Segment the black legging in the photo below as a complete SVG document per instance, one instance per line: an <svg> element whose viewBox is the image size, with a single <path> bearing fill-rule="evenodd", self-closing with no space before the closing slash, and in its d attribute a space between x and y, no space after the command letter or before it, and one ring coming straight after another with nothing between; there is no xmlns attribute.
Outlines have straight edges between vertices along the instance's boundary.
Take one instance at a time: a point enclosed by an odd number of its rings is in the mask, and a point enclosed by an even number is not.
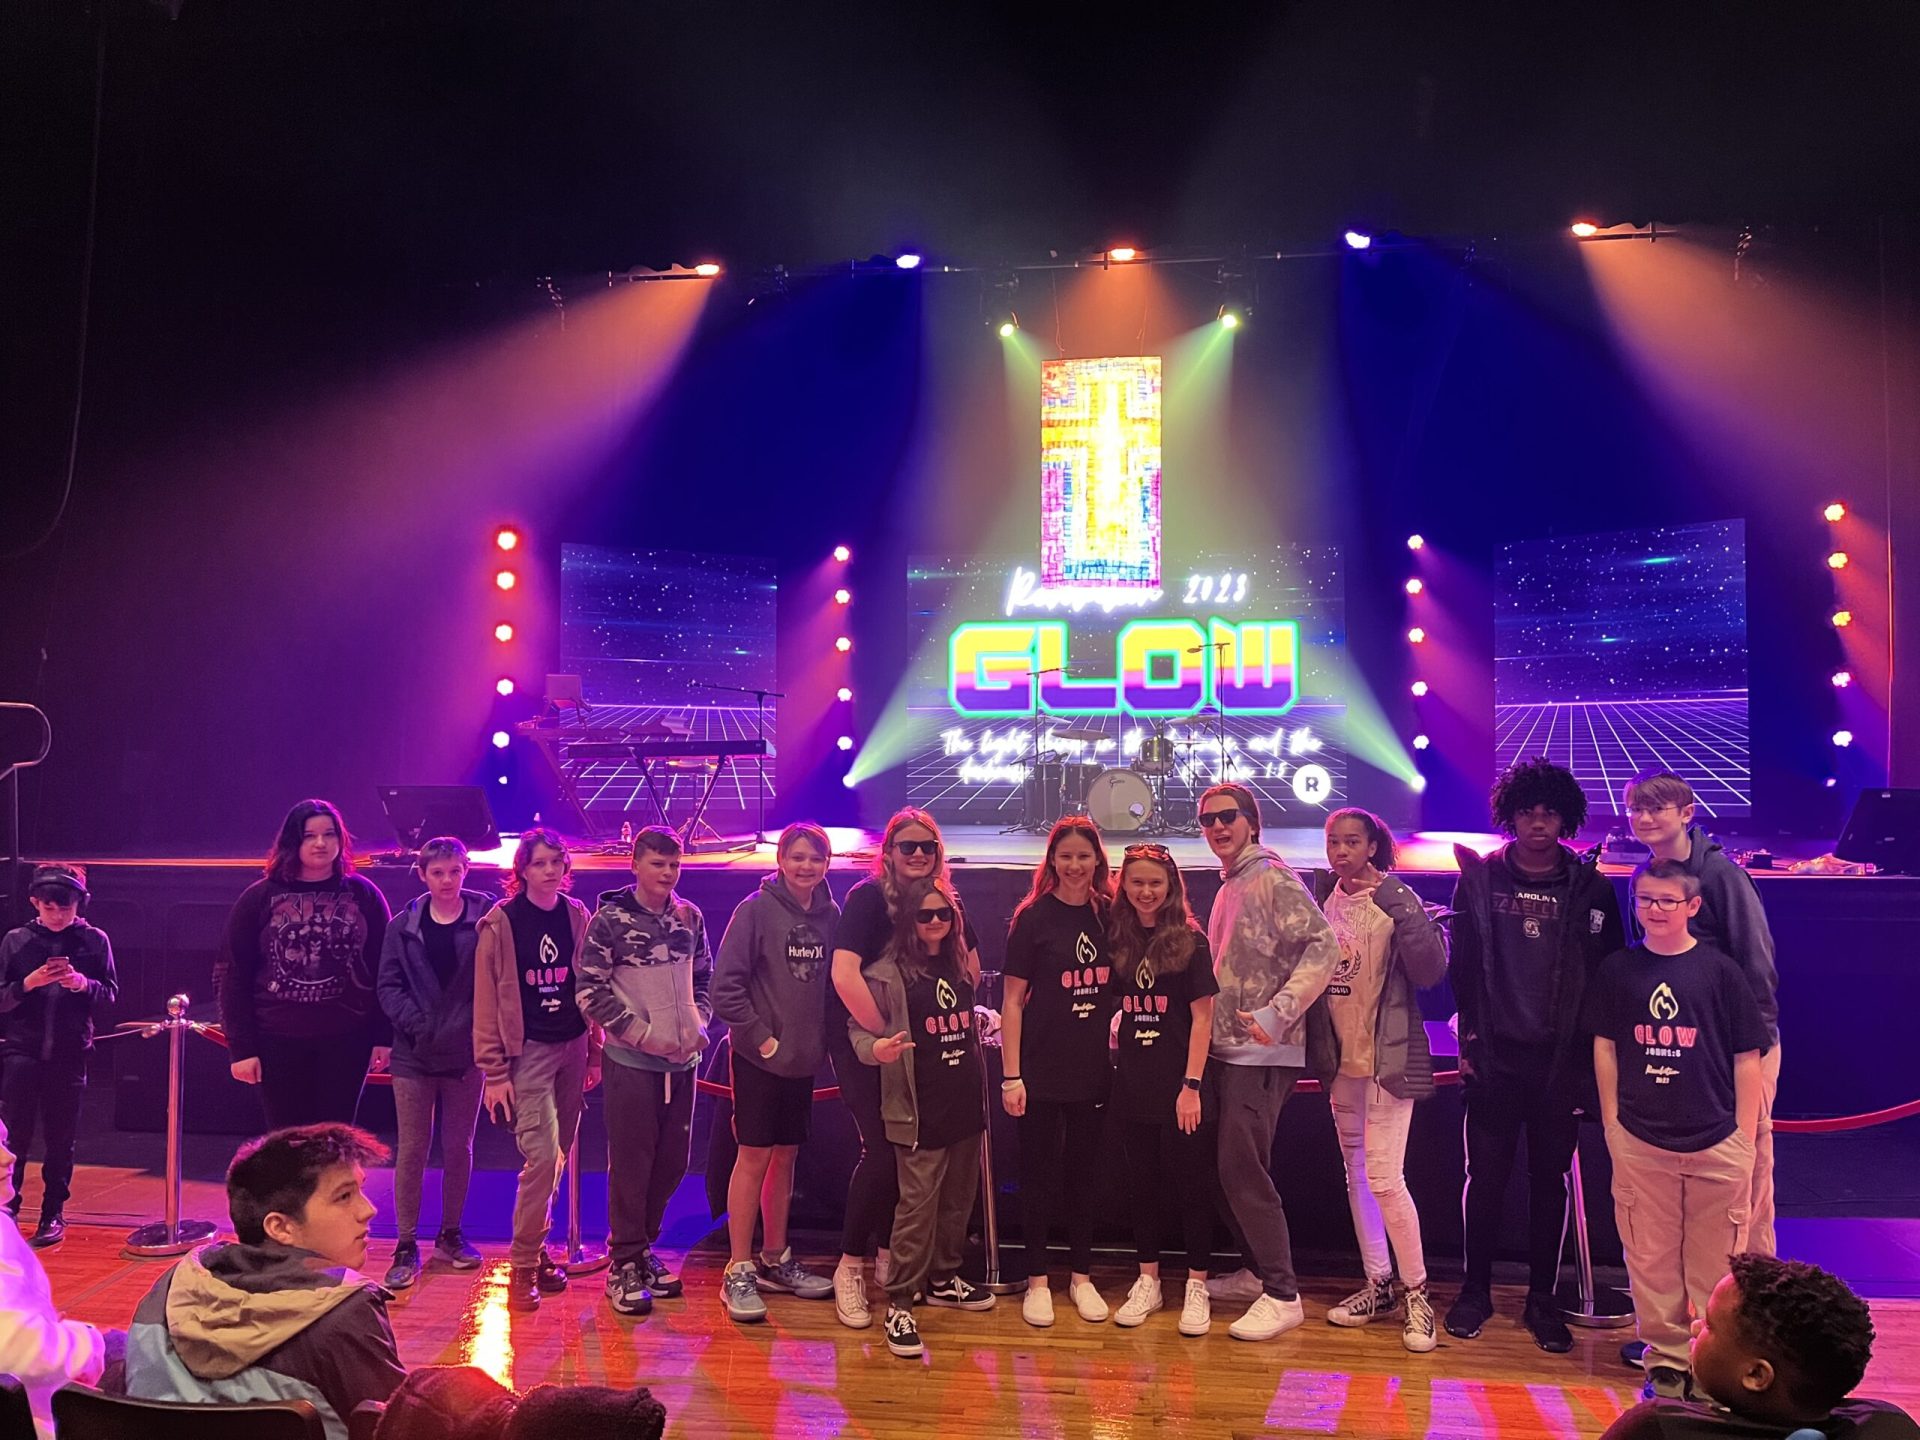
<svg viewBox="0 0 1920 1440"><path fill-rule="evenodd" d="M1182 1237L1187 1269L1204 1273L1210 1268L1216 1210L1216 1164L1213 1126L1206 1125L1190 1135L1172 1123L1145 1123L1129 1120L1122 1125L1122 1141L1127 1164L1137 1262L1156 1265L1163 1259L1163 1240L1170 1232Z"/></svg>
<svg viewBox="0 0 1920 1440"><path fill-rule="evenodd" d="M849 1042L834 1040L829 1043L830 1058L841 1093L860 1135L862 1151L849 1183L843 1233L842 1254L862 1257L874 1248L888 1248L899 1196L896 1159L893 1145L887 1139L881 1113L881 1083L879 1067L861 1062Z"/></svg>
<svg viewBox="0 0 1920 1440"><path fill-rule="evenodd" d="M1098 1102L1049 1103L1029 1097L1024 1115L1019 1120L1022 1217L1021 1236L1029 1278L1046 1275L1048 1232L1064 1194L1070 1267L1073 1273L1088 1273L1092 1262L1094 1230L1093 1188L1097 1182L1104 1114Z"/></svg>

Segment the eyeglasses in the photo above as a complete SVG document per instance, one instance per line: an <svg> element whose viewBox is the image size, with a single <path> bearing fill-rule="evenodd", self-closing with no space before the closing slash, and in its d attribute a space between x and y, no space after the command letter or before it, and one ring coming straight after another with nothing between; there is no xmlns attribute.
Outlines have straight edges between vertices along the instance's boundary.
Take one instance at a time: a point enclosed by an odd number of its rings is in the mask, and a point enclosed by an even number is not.
<svg viewBox="0 0 1920 1440"><path fill-rule="evenodd" d="M950 923L954 915L952 908L943 906L932 908L921 908L916 913L916 921L921 924Z"/></svg>
<svg viewBox="0 0 1920 1440"><path fill-rule="evenodd" d="M1636 895L1634 899L1636 907L1641 910L1653 909L1665 913L1671 913L1687 903L1687 899L1664 896Z"/></svg>
<svg viewBox="0 0 1920 1440"><path fill-rule="evenodd" d="M896 840L893 844L894 849L906 856L937 855L941 843L936 840Z"/></svg>
<svg viewBox="0 0 1920 1440"><path fill-rule="evenodd" d="M1678 806L1668 803L1657 805L1630 805L1627 809L1627 814L1634 818L1650 818L1669 810L1677 810Z"/></svg>
<svg viewBox="0 0 1920 1440"><path fill-rule="evenodd" d="M1172 858L1168 847L1154 843L1139 843L1124 847L1124 860L1143 858L1170 862Z"/></svg>
<svg viewBox="0 0 1920 1440"><path fill-rule="evenodd" d="M1216 825L1230 828L1244 813L1239 807L1229 807L1218 810L1202 813L1198 816L1199 823L1204 829Z"/></svg>

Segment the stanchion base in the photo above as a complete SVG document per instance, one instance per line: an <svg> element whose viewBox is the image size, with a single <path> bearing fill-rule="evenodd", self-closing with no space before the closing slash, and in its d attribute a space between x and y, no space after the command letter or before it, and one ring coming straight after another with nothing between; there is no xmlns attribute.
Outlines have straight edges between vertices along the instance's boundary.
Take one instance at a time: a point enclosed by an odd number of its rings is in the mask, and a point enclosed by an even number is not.
<svg viewBox="0 0 1920 1440"><path fill-rule="evenodd" d="M997 1295L1011 1295L1021 1293L1028 1287L1025 1281L1009 1281L990 1274L981 1287L991 1293Z"/></svg>
<svg viewBox="0 0 1920 1440"><path fill-rule="evenodd" d="M1569 1282L1557 1289L1555 1298L1562 1319L1571 1326L1598 1329L1615 1329L1631 1327L1634 1323L1633 1304L1628 1295L1606 1286L1596 1286L1591 1311L1583 1308L1577 1283Z"/></svg>
<svg viewBox="0 0 1920 1440"><path fill-rule="evenodd" d="M595 1273L608 1267L610 1258L607 1248L600 1244L584 1243L565 1250L563 1262L570 1275Z"/></svg>
<svg viewBox="0 0 1920 1440"><path fill-rule="evenodd" d="M152 1222L136 1229L129 1234L123 1248L126 1253L140 1258L154 1258L178 1256L204 1243L219 1233L219 1226L202 1220L181 1220L170 1229L165 1221Z"/></svg>

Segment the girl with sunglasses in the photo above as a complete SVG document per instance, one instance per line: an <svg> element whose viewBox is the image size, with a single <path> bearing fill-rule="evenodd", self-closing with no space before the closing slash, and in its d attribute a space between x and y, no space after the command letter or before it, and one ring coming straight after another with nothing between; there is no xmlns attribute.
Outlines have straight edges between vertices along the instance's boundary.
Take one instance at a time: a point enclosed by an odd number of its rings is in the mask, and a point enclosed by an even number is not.
<svg viewBox="0 0 1920 1440"><path fill-rule="evenodd" d="M1218 986L1206 937L1189 913L1183 879L1166 846L1136 843L1125 850L1108 932L1113 992L1119 1008L1114 1102L1119 1112L1133 1205L1133 1224L1140 1274L1114 1318L1122 1326L1140 1325L1163 1305L1160 1269L1164 1217L1178 1213L1188 1266L1179 1326L1182 1335L1204 1336L1212 1324L1207 1281L1216 1206L1212 1131L1202 1110L1201 1091Z"/></svg>
<svg viewBox="0 0 1920 1440"><path fill-rule="evenodd" d="M930 876L907 884L901 895L889 943L878 962L866 968L866 982L883 1025L870 1030L855 1023L849 1038L861 1061L878 1069L885 1134L895 1153L900 1196L893 1223L885 1334L891 1353L916 1358L923 1350L912 1308L918 1293L931 1305L966 1310L991 1309L996 1296L962 1278L958 1272L979 1176L980 1151L986 1126L983 1065L974 1014L976 973L961 933L961 919L951 886Z"/></svg>
<svg viewBox="0 0 1920 1440"><path fill-rule="evenodd" d="M841 1093L859 1132L863 1150L850 1180L845 1213L842 1256L833 1276L836 1316L850 1328L865 1329L872 1323L865 1282L866 1256L874 1253L874 1280L884 1287L890 1275L889 1233L899 1196L894 1155L882 1120L880 1077L872 1066L859 1061L849 1040L849 1019L870 1032L883 1034L885 1025L863 971L881 959L893 934L904 890L920 881L948 882L943 840L937 822L924 811L906 807L889 819L870 876L848 892L835 935L827 1018L828 1052ZM978 982L979 961L974 930L961 913L955 927L962 940L970 978Z"/></svg>
<svg viewBox="0 0 1920 1440"><path fill-rule="evenodd" d="M1093 1244L1093 1192L1098 1178L1104 1107L1111 1085L1108 1020L1112 1010L1105 939L1112 892L1109 863L1096 825L1078 815L1056 822L1029 892L1012 919L1003 978L1003 1107L1019 1121L1023 1245L1029 1277L1022 1318L1040 1328L1052 1325L1054 1317L1047 1262L1048 1229L1064 1193L1071 1273L1069 1295L1083 1321L1104 1322L1110 1312L1089 1277Z"/></svg>
<svg viewBox="0 0 1920 1440"><path fill-rule="evenodd" d="M1444 980L1448 960L1440 927L1411 888L1392 876L1395 842L1384 821L1360 808L1333 811L1324 828L1330 869L1314 873L1313 891L1339 942L1340 959L1325 992L1307 1013L1309 1063L1327 1092L1342 1151L1350 1206L1365 1268L1366 1286L1329 1309L1327 1319L1335 1325L1360 1326L1391 1316L1404 1305L1403 1341L1409 1352L1428 1353L1438 1344L1435 1315L1428 1291L1419 1219L1404 1177L1404 1159L1414 1104L1433 1093L1433 1068L1416 991ZM1404 1294L1396 1293L1392 1273L1397 1259Z"/></svg>

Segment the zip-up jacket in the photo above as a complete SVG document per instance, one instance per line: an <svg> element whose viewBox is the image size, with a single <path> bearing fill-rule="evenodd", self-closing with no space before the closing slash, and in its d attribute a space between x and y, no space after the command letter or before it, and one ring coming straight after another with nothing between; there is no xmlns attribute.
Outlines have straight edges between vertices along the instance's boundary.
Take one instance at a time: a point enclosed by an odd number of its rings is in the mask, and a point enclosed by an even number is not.
<svg viewBox="0 0 1920 1440"><path fill-rule="evenodd" d="M487 911L479 921L474 964L473 1055L486 1080L497 1084L511 1079L511 1063L523 1053L526 1041L517 958L511 918L506 913L504 900ZM559 898L568 908L578 967L578 952L587 927L588 913L582 904L562 891ZM589 1022L587 1037L589 1067L598 1064L602 1041L598 1026Z"/></svg>
<svg viewBox="0 0 1920 1440"><path fill-rule="evenodd" d="M112 1005L117 997L117 978L108 935L78 918L61 931L49 931L36 920L8 932L0 941L0 1053L32 1056L42 1061L77 1062L92 1048L94 1007ZM26 977L56 956L65 956L88 982L83 990L71 991L60 985L42 986L30 991L25 988Z"/></svg>
<svg viewBox="0 0 1920 1440"><path fill-rule="evenodd" d="M885 1024L884 1036L866 1030L850 1017L847 1021L850 1041L858 1058L865 1064L878 1066L881 1080L881 1112L885 1133L890 1142L912 1148L918 1145L919 1117L914 1061L910 1052L891 1063L882 1063L874 1056L874 1044L880 1039L910 1029L910 1016L905 979L896 961L888 954L863 966L862 972Z"/></svg>
<svg viewBox="0 0 1920 1440"><path fill-rule="evenodd" d="M429 960L422 928L432 899L422 894L392 919L384 936L376 987L379 1004L392 1024L394 1039L391 1067L396 1076L462 1074L474 1067L473 1041L474 971L479 922L491 905L487 896L462 890L462 914L454 926L455 971L443 987Z"/></svg>
<svg viewBox="0 0 1920 1440"><path fill-rule="evenodd" d="M1374 1024L1374 1078L1385 1091L1399 1099L1423 1099L1433 1094L1433 1063L1417 995L1418 990L1439 984L1446 976L1448 962L1443 930L1411 888L1389 873L1374 891L1371 900L1394 924ZM1308 1069L1327 1087L1339 1071L1342 1050L1329 1003L1324 991L1308 1012ZM1339 878L1331 870L1316 870L1311 891L1323 910Z"/></svg>

